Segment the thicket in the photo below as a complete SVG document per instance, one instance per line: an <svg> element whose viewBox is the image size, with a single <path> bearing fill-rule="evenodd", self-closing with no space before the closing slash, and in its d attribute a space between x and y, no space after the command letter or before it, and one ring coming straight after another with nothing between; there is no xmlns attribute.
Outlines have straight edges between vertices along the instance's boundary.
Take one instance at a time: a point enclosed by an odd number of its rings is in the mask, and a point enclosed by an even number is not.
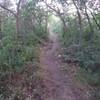
<svg viewBox="0 0 100 100"><path fill-rule="evenodd" d="M20 10L20 16L19 14L20 19L19 24L20 24L19 33L16 33L16 25L15 21L16 21L15 17L12 15L7 11L3 9L1 9L1 20L2 22L0 24L1 24L0 37L0 72L4 71L4 72L9 70L16 69L17 69L23 66L27 63L31 61L33 63L37 62L36 61L36 55L38 45L43 42L42 40L46 39L47 35L46 24L46 14L44 13L42 8L38 7L35 6L37 5L33 2L29 2L20 6L22 6L22 8ZM8 14L7 16L2 13L6 13L8 12Z"/></svg>
<svg viewBox="0 0 100 100"><path fill-rule="evenodd" d="M100 86L100 30L95 23L93 18L90 15L91 26L92 24L92 31L89 24L86 18L84 21L83 19L82 23L82 27L81 31L80 31L78 23L76 19L77 18L72 18L70 17L68 18L69 22L67 22L68 29L67 30L65 33L61 32L63 33L62 38L61 40L64 47L64 52L63 57L66 63L67 62L74 62L79 64L80 68L79 75L78 73L78 77L83 83L83 80L87 83L93 87L96 87L94 92L92 93L96 98L96 100L99 100L100 98L100 90L99 92ZM95 15L95 17L99 25L100 25L100 13L99 13ZM92 32L92 37L91 35ZM80 36L81 33L81 38Z"/></svg>
<svg viewBox="0 0 100 100"><path fill-rule="evenodd" d="M32 1L24 2L25 3L20 2L22 0L19 0L19 6L17 13L10 9L11 5L9 5L10 1L5 0L5 1L0 2L0 100L7 100L9 99L14 100L18 97L15 96L24 95L23 88L26 88L26 83L28 82L29 86L31 83L35 85L35 81L34 83L32 83L34 78L35 78L34 74L37 72L39 60L38 56L39 50L39 46L46 41L47 37L47 13L39 6L37 6L37 2ZM23 87L22 88L22 84L25 84L25 86ZM17 86L18 88L17 90L16 86L17 84L20 84ZM14 85L14 88L11 87ZM20 97L21 98L25 96ZM21 77L21 81L20 79Z"/></svg>

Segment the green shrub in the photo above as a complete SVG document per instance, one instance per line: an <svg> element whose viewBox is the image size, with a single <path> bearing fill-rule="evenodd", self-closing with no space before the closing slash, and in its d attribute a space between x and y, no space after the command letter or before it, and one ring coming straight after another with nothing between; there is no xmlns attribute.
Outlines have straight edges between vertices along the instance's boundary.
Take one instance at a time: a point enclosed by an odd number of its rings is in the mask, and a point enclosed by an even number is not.
<svg viewBox="0 0 100 100"><path fill-rule="evenodd" d="M37 57L36 50L36 46L37 48L36 43L34 46L34 41L29 41L32 39L28 38L26 39L27 43L24 43L24 44L20 42L18 43L16 43L16 42L12 36L6 36L1 40L0 59L0 71L6 71L14 69L19 69L28 62L30 62L30 61L34 63L35 62L37 58L35 57ZM29 44L31 45L28 45Z"/></svg>

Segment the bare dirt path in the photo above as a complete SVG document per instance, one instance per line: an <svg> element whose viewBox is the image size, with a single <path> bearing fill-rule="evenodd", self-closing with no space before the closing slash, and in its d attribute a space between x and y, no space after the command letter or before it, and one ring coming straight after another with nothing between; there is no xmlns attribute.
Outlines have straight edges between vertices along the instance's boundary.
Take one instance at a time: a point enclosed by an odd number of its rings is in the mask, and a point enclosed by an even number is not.
<svg viewBox="0 0 100 100"><path fill-rule="evenodd" d="M59 52L60 48L60 45L58 41L57 37L51 41L53 42L47 43L47 45L41 48L40 59L40 65L43 70L44 70L42 74L43 74L44 82L44 83L48 89L48 91L45 96L44 100L91 100L89 96L88 97L88 92L76 85L75 84L70 74L66 73L66 78L64 75L62 71L61 72L61 67L62 65L60 61L59 61L57 56Z"/></svg>

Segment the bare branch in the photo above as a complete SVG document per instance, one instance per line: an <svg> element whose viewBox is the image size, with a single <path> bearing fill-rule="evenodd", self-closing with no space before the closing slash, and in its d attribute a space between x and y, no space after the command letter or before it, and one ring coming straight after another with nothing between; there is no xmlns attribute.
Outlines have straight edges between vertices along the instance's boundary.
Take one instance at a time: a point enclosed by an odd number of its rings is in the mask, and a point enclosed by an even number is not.
<svg viewBox="0 0 100 100"><path fill-rule="evenodd" d="M46 5L48 7L52 10L58 14L60 14L60 12L56 10L56 9L52 7L46 2L44 2Z"/></svg>
<svg viewBox="0 0 100 100"><path fill-rule="evenodd" d="M17 9L19 12L21 1L23 0L19 0L17 4Z"/></svg>
<svg viewBox="0 0 100 100"><path fill-rule="evenodd" d="M100 25L97 21L95 17L95 16L90 9L88 9L88 7L86 8L89 10L92 16L94 21L95 21L96 24L99 30L100 30Z"/></svg>
<svg viewBox="0 0 100 100"><path fill-rule="evenodd" d="M16 17L17 17L16 13L13 13L15 12L11 10L0 4L0 7L8 11Z"/></svg>

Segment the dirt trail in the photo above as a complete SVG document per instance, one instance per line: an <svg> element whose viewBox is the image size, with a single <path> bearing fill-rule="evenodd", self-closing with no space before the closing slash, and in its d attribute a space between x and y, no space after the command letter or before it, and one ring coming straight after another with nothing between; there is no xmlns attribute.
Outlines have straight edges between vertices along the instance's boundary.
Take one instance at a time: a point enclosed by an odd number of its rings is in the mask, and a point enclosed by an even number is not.
<svg viewBox="0 0 100 100"><path fill-rule="evenodd" d="M69 74L66 73L66 76L68 77L64 77L64 75L60 68L61 68L61 64L62 65L60 61L59 61L57 56L59 52L60 48L60 47L57 37L51 41L53 42L51 43L47 43L47 45L42 48L41 47L40 59L40 63L41 67L44 71L43 70L44 77L43 75L44 81L44 83L48 89L48 93L47 91L46 96L44 100L90 100L90 99L88 95L87 91L82 90L82 89L75 85Z"/></svg>

